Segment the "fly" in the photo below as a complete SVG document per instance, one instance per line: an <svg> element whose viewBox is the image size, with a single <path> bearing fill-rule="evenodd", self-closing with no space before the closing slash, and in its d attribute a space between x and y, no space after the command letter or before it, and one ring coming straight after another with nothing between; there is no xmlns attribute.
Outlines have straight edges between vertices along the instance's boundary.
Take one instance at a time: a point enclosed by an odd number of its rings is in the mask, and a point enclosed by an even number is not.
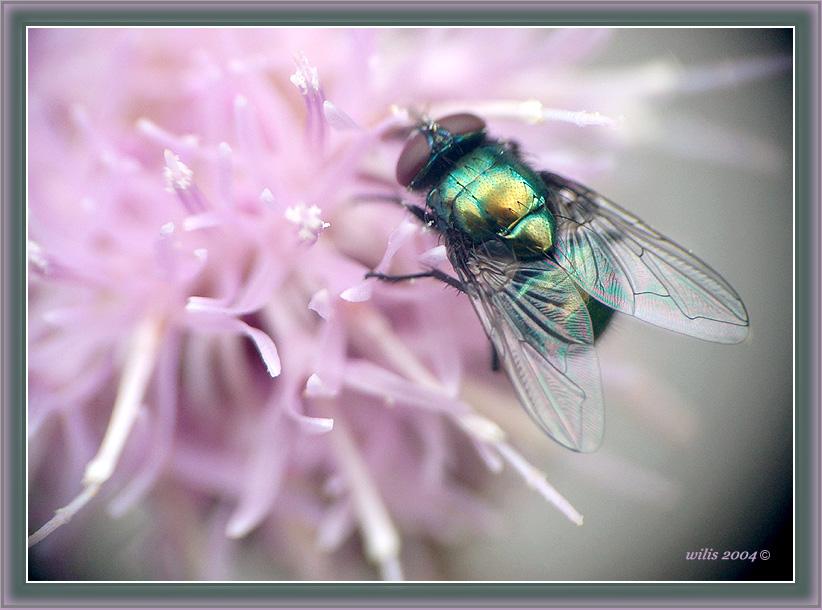
<svg viewBox="0 0 822 610"><path fill-rule="evenodd" d="M604 410L598 361L593 342L617 311L667 329L704 340L728 344L742 342L748 333L748 315L742 300L728 282L701 260L627 211L587 187L556 174L534 170L522 158L516 146L487 136L484 120L472 114L457 114L419 124L399 155L396 170L397 182L411 191L426 194L426 207L405 206L442 235L456 278L436 269L405 276L367 274L390 282L419 277L437 277L467 294L525 410L550 437L571 450L591 453L601 445L604 431Z"/></svg>

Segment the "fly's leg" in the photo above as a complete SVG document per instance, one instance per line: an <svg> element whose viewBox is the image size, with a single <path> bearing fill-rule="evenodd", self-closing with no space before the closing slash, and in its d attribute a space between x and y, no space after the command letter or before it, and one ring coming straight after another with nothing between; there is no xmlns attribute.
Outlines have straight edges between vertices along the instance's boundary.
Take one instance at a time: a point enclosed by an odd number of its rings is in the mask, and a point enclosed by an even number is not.
<svg viewBox="0 0 822 610"><path fill-rule="evenodd" d="M421 222L424 224L429 224L429 218L426 212L425 208L414 204L410 204L405 202L401 202L401 205L413 215Z"/></svg>
<svg viewBox="0 0 822 610"><path fill-rule="evenodd" d="M467 292L465 285L460 280L449 275L437 269L432 269L428 271L402 275L390 275L381 273L371 272L366 273L365 278L375 278L380 280L394 283L422 278L433 278L443 282L455 288L459 291L465 293Z"/></svg>

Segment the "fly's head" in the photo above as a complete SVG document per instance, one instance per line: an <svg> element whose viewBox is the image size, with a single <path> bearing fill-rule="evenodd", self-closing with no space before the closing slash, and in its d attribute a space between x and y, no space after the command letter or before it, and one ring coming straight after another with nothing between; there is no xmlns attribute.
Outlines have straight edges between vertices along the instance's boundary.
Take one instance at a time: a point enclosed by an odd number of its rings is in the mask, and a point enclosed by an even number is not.
<svg viewBox="0 0 822 610"><path fill-rule="evenodd" d="M446 116L437 120L421 119L405 145L398 159L396 170L396 178L399 184L411 190L419 191L430 187L447 169L449 164L483 142L485 138L485 122L474 114L461 113Z"/></svg>

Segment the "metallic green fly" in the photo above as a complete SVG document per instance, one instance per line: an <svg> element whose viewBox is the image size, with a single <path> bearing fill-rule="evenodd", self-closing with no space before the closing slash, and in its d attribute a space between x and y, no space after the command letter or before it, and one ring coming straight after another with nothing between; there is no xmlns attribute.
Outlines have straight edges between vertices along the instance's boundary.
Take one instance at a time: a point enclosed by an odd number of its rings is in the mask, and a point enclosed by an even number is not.
<svg viewBox="0 0 822 610"><path fill-rule="evenodd" d="M600 447L604 430L604 412L599 367L593 342L616 310L661 327L709 341L734 344L743 340L748 333L748 317L744 304L733 288L715 271L686 250L601 195L573 181L551 173L534 171L523 161L515 145L488 137L483 119L469 114L456 114L434 121L421 121L403 149L396 167L397 182L412 191L426 193L426 206L405 205L412 213L442 234L456 278L436 269L401 277L372 273L367 275L392 282L418 277L437 277L467 294L526 411L548 435L571 450L589 452Z"/></svg>

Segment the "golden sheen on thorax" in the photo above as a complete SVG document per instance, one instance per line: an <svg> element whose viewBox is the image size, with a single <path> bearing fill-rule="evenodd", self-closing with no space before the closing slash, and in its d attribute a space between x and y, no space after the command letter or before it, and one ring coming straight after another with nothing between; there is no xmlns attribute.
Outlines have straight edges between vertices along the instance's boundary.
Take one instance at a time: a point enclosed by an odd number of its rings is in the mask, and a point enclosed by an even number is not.
<svg viewBox="0 0 822 610"><path fill-rule="evenodd" d="M549 250L553 242L553 222L544 207L545 197L540 181L528 168L499 148L479 147L458 161L455 167L446 176L432 195L431 204L445 211L457 226L479 242L493 236L502 237L519 255L542 254Z"/></svg>
<svg viewBox="0 0 822 610"><path fill-rule="evenodd" d="M473 182L470 191L473 196L484 203L486 212L494 219L500 228L510 229L514 224L538 205L538 196L534 191L510 165L504 167L494 166Z"/></svg>
<svg viewBox="0 0 822 610"><path fill-rule="evenodd" d="M511 244L514 251L523 259L530 254L542 256L553 246L553 225L549 217L545 214L537 212L531 214L520 220L504 238Z"/></svg>

